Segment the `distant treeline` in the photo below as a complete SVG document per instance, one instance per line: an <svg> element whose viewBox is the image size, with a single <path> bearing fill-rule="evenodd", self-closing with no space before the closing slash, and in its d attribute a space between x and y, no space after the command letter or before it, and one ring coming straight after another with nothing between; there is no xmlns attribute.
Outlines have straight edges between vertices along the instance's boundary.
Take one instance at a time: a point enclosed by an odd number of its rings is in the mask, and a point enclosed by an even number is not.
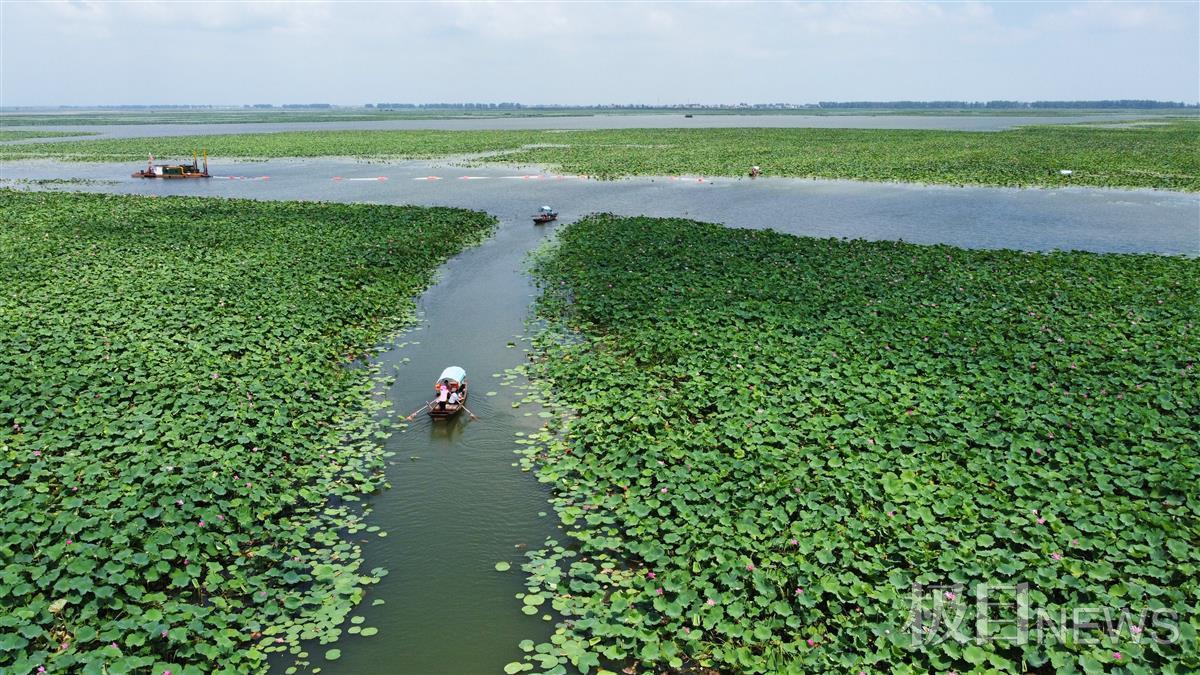
<svg viewBox="0 0 1200 675"><path fill-rule="evenodd" d="M955 101L875 101L821 102L817 105L821 108L874 109L1150 109L1195 108L1197 104L1189 105L1182 102L1122 99L1116 100L1036 101L1031 102L996 100L983 102Z"/></svg>
<svg viewBox="0 0 1200 675"><path fill-rule="evenodd" d="M529 107L542 107L540 106L526 106L522 104L513 102L502 102L500 103L423 103L419 104L409 103L384 103L366 104L366 108L397 109L523 109Z"/></svg>
<svg viewBox="0 0 1200 675"><path fill-rule="evenodd" d="M1015 101L1009 100L975 101L824 101L817 103L761 103L713 104L691 103L659 104L605 104L583 105L543 104L528 105L514 102L485 103L473 102L404 103L398 102L368 103L363 106L368 109L397 110L555 110L563 109L642 110L685 109L689 110L790 109L837 109L918 110L961 109L1001 110L1042 109L1195 109L1200 105L1181 102L1132 99L1108 100ZM303 110L352 109L360 106L344 106L327 103L290 103L280 105L260 103L237 106L177 104L171 105L111 105L89 106L1 106L0 110L9 111L38 110L95 110L138 111L235 109L268 110Z"/></svg>

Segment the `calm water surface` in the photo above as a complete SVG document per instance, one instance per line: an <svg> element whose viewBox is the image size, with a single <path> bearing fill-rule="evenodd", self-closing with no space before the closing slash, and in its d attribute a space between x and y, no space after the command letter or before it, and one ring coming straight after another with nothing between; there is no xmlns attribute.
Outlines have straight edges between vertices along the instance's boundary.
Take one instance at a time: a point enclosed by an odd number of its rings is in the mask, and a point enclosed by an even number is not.
<svg viewBox="0 0 1200 675"><path fill-rule="evenodd" d="M1194 255L1200 252L1200 194L1158 191L1076 188L1056 190L937 186L823 180L668 177L600 181L544 174L537 168L494 166L467 168L444 162L367 163L350 160L314 159L210 164L212 180L160 181L129 178L130 172L141 165L88 163L74 164L47 161L0 162L0 179L86 179L112 181L101 185L59 186L63 188L146 194L178 194L291 200L297 199L453 206L484 210L507 222L523 224L538 206L548 203L559 210L562 223L591 212L609 212L626 215L681 216L739 227L770 228L799 235L901 240L918 243L944 243L973 248L1011 248L1029 250L1076 249L1100 252L1147 252Z"/></svg>
<svg viewBox="0 0 1200 675"><path fill-rule="evenodd" d="M1032 124L1068 124L1084 122L1100 123L1153 118L1157 115L1132 112L1070 116L986 116L980 115L944 116L906 115L698 115L685 119L684 114L600 115L591 116L460 119L201 124L77 125L5 126L4 129L92 132L99 134L90 138L115 138L190 135L206 135L290 131L350 130L506 130L569 129L693 128L737 128L754 127L779 128L931 129L971 131L994 131ZM62 140L58 139L42 139L35 142Z"/></svg>
<svg viewBox="0 0 1200 675"><path fill-rule="evenodd" d="M355 612L380 631L372 638L347 637L341 641L342 659L321 664L322 646L309 649L325 673L488 673L519 657L518 640L545 641L552 625L521 613L514 595L524 589L520 572L495 573L495 561L520 562L524 544L532 548L558 533L541 485L514 467L515 433L535 430L540 420L527 406L512 408L516 395L491 376L524 361L519 339L534 290L522 270L525 255L552 234L554 226L534 227L527 217L543 203L559 208L562 223L592 212L675 216L824 237L856 237L988 248L1200 254L1200 195L1136 190L966 188L780 179L645 178L600 182L511 167L465 168L437 162L370 164L343 159L211 165L222 178L199 181L152 181L129 178L128 164L0 163L0 179L87 179L113 182L62 187L92 191L457 206L487 211L502 220L497 236L447 262L437 283L420 298L423 326L398 337L378 359L385 374L395 373L397 381L383 392L401 417L424 403L442 366L464 365L471 381L470 408L481 418L434 426L423 416L386 442L396 454L387 472L392 488L373 498L371 522L389 533L364 545L367 567L385 566L391 574L367 590L367 601Z"/></svg>

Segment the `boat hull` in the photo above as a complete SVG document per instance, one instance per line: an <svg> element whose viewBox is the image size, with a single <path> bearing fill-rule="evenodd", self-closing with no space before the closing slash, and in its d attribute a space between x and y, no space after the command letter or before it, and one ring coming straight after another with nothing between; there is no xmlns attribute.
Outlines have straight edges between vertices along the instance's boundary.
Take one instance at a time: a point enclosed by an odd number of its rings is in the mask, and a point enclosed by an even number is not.
<svg viewBox="0 0 1200 675"><path fill-rule="evenodd" d="M130 176L136 178L159 179L187 179L210 178L211 176L206 173L193 174L171 175L166 174L162 175L158 175L150 172L142 171L137 171Z"/></svg>

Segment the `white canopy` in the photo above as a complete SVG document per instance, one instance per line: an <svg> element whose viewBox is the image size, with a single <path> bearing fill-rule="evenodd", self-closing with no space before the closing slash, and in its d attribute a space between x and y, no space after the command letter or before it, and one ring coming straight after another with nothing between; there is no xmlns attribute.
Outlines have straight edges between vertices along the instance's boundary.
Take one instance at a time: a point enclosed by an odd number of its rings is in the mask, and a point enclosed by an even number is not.
<svg viewBox="0 0 1200 675"><path fill-rule="evenodd" d="M466 380L466 373L463 368L456 366L451 366L444 369L444 370L438 379L439 383L442 380L450 380L460 384Z"/></svg>

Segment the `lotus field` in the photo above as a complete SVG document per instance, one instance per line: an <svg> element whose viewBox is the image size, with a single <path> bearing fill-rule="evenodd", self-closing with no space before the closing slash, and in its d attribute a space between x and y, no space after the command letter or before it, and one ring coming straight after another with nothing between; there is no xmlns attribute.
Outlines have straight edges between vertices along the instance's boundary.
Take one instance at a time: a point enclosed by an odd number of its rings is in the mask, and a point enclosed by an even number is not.
<svg viewBox="0 0 1200 675"><path fill-rule="evenodd" d="M744 176L752 165L759 165L768 177L803 177L963 185L1132 187L1187 191L1200 191L1200 121L1177 121L1154 125L1133 125L1108 128L1088 126L1036 126L996 132L864 129L776 129L762 128L553 131L319 131L88 140L0 146L0 159L56 158L66 160L143 162L148 152L157 157L191 157L193 150L205 148L212 159L339 156L369 159L426 158L475 153L499 153L485 161L515 164L544 164L556 171L602 178L667 175Z"/></svg>
<svg viewBox="0 0 1200 675"><path fill-rule="evenodd" d="M562 426L528 449L527 463L554 489L557 514L578 544L530 553L531 591L549 598L565 619L550 643L529 647L530 660L509 664L514 673L564 655L586 670L602 664L728 672L1197 672L1200 662L1195 630L1200 626L1200 453L1200 267L1194 259L1062 252L1041 254L876 242L813 239L685 221L598 215L561 229L557 247L537 258L541 314L549 321L532 374L562 409Z"/></svg>
<svg viewBox="0 0 1200 675"><path fill-rule="evenodd" d="M263 671L272 650L302 654L300 640L333 643L348 612L385 570L363 570L359 547L345 536L363 530L360 499L380 487L383 463L369 397L370 369L351 366L383 336L413 320L413 296L429 283L437 264L490 233L494 220L480 213L453 209L35 193L0 192L0 488L0 672L171 673Z"/></svg>
<svg viewBox="0 0 1200 675"><path fill-rule="evenodd" d="M94 135L94 132L76 132L54 131L20 130L10 130L0 129L0 141L9 141L42 138L78 136L83 136Z"/></svg>

